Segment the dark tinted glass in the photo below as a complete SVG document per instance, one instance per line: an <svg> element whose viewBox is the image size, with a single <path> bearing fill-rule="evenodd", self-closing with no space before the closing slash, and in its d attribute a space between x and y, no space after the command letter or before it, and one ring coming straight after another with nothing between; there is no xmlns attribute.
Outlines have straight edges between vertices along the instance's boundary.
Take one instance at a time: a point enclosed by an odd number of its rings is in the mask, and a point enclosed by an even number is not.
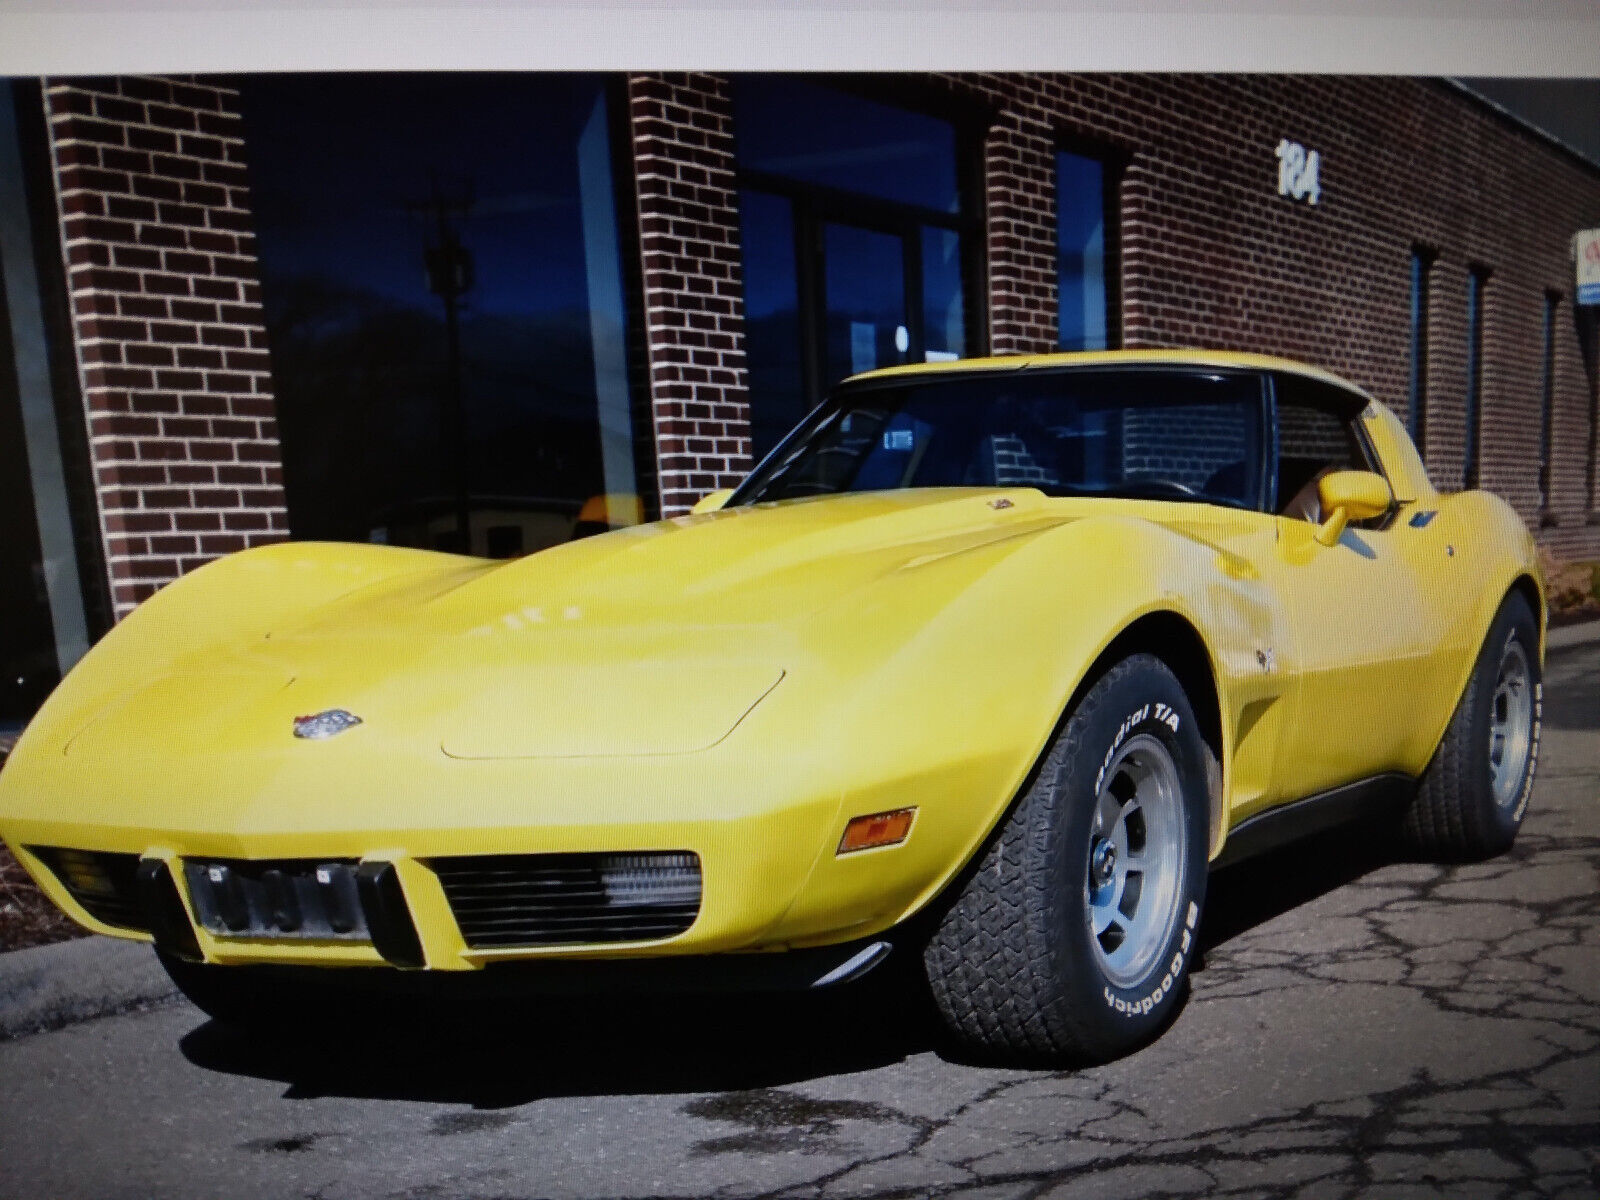
<svg viewBox="0 0 1600 1200"><path fill-rule="evenodd" d="M1484 302L1488 273L1484 268L1474 267L1469 270L1468 309L1467 383L1464 419L1465 423L1465 443L1463 455L1463 487L1476 488L1480 481L1480 466L1483 332Z"/></svg>
<svg viewBox="0 0 1600 1200"><path fill-rule="evenodd" d="M848 225L826 224L823 230L825 293L827 297L826 332L826 377L831 381L883 367L905 363L910 345L905 287L905 242L898 236Z"/></svg>
<svg viewBox="0 0 1600 1200"><path fill-rule="evenodd" d="M739 494L735 502L770 501L830 493L928 487L1034 487L1054 496L1103 496L1206 501L1247 508L1258 506L1262 473L1260 383L1252 376L1080 371L955 377L903 384L842 389Z"/></svg>
<svg viewBox="0 0 1600 1200"><path fill-rule="evenodd" d="M750 408L755 459L763 458L804 415L798 287L795 262L795 234L792 204L787 198L747 190L740 193L741 240L744 265L746 352L750 383Z"/></svg>
<svg viewBox="0 0 1600 1200"><path fill-rule="evenodd" d="M0 291L0 531L0 641L0 734L23 723L36 709L59 679L56 644L46 588L46 562L41 552L21 408L18 403L5 298Z"/></svg>
<svg viewBox="0 0 1600 1200"><path fill-rule="evenodd" d="M1059 345L1062 350L1091 350L1107 348L1107 311L1105 261L1105 216L1104 167L1099 161L1066 152L1058 152L1056 186L1058 255Z"/></svg>
<svg viewBox="0 0 1600 1200"><path fill-rule="evenodd" d="M569 536L581 505L595 495L636 491L606 80L592 75L441 74L253 76L242 87L291 526L296 536L454 546L457 473L464 475L475 552L532 550ZM444 292L459 289L459 354L452 356ZM465 418L465 461L456 463L452 423L458 389ZM438 254L448 235L464 248L460 262Z"/></svg>
<svg viewBox="0 0 1600 1200"><path fill-rule="evenodd" d="M737 79L734 89L735 132L740 166L809 183L950 213L959 210L954 126L939 118L876 102L790 76L750 76Z"/></svg>
<svg viewBox="0 0 1600 1200"><path fill-rule="evenodd" d="M924 356L925 361L943 361L962 357L966 354L965 315L962 287L962 247L960 235L954 231L925 226L921 230Z"/></svg>
<svg viewBox="0 0 1600 1200"><path fill-rule="evenodd" d="M1408 429L1419 452L1424 449L1427 375L1427 341L1430 297L1429 274L1432 256L1420 248L1414 248L1411 257L1410 358L1410 369L1408 395Z"/></svg>

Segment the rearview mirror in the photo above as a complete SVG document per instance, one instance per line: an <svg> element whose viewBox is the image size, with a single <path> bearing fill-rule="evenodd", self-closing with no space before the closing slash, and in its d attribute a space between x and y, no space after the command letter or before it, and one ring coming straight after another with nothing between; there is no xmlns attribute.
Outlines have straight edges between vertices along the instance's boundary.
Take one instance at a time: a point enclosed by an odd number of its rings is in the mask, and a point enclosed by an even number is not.
<svg viewBox="0 0 1600 1200"><path fill-rule="evenodd" d="M696 515L715 512L723 508L733 493L733 489L724 488L713 491L702 498L692 507L691 514Z"/></svg>
<svg viewBox="0 0 1600 1200"><path fill-rule="evenodd" d="M1318 490L1320 509L1324 519L1316 533L1317 541L1328 546L1335 544L1341 536L1347 523L1382 516L1393 505L1393 494L1388 483L1382 476L1370 471L1347 470L1331 472L1319 481Z"/></svg>

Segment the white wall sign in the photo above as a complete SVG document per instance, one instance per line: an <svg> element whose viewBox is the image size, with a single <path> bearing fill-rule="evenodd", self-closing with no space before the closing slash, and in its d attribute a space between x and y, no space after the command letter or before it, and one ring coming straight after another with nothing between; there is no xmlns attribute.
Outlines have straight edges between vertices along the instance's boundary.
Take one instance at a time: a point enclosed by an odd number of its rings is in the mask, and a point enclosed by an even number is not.
<svg viewBox="0 0 1600 1200"><path fill-rule="evenodd" d="M1279 161L1278 194L1289 196L1295 200L1304 200L1313 205L1318 204L1320 197L1319 171L1320 157L1317 151L1307 149L1299 143L1285 139L1279 142L1276 152Z"/></svg>
<svg viewBox="0 0 1600 1200"><path fill-rule="evenodd" d="M1574 249L1576 261L1576 302L1581 305L1600 305L1600 229L1580 231L1574 238Z"/></svg>

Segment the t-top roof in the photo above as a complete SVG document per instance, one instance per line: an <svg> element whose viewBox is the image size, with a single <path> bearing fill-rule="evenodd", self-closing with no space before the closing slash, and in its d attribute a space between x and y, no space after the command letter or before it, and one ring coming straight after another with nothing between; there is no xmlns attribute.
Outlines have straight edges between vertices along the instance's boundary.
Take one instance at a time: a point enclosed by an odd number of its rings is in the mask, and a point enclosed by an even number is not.
<svg viewBox="0 0 1600 1200"><path fill-rule="evenodd" d="M1145 366L1168 366L1271 371L1290 373L1317 380L1351 392L1369 402L1373 399L1363 389L1332 373L1310 365L1279 357L1247 353L1181 349L1155 349L1050 353L1035 355L1009 355L925 363L915 363L883 368L850 377L847 382L884 379L902 376L939 375L961 372L995 372L1050 368Z"/></svg>

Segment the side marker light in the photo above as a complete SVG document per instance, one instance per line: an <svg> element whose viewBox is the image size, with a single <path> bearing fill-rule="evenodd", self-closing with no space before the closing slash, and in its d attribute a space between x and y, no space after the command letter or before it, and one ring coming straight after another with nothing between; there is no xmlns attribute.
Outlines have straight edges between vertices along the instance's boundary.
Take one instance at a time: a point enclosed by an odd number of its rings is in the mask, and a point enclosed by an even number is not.
<svg viewBox="0 0 1600 1200"><path fill-rule="evenodd" d="M914 807L854 817L847 825L836 852L840 855L868 849L898 844L906 840L911 829L916 811Z"/></svg>

